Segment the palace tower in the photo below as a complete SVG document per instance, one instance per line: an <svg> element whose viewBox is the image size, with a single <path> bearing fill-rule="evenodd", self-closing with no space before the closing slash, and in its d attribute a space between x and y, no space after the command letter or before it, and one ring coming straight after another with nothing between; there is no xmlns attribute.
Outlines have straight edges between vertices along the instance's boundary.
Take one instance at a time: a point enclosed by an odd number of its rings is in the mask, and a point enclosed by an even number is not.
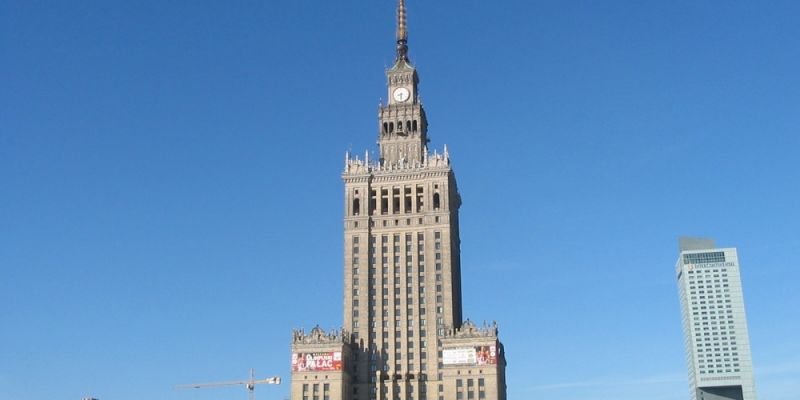
<svg viewBox="0 0 800 400"><path fill-rule="evenodd" d="M495 324L479 326L463 320L462 309L459 210L461 200L446 145L441 152L429 151L428 125L425 110L419 96L419 76L409 58L405 2L400 0L397 12L396 56L393 65L386 71L388 99L378 110L378 158L373 160L366 153L363 159L347 155L342 176L345 191L343 330L327 333L315 327L310 333L295 330L292 346L292 400L412 400L505 399L505 354Z"/></svg>

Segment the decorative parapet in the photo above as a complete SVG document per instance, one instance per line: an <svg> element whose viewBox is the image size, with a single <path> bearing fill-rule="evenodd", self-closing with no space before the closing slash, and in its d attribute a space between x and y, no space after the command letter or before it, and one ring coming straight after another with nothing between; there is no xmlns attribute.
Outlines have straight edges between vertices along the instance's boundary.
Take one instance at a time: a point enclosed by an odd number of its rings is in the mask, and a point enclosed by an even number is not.
<svg viewBox="0 0 800 400"><path fill-rule="evenodd" d="M484 321L483 326L481 327L476 326L473 322L467 319L460 328L454 329L448 329L445 333L445 338L454 338L458 339L463 338L497 338L498 334L498 330L497 323L493 321L491 325L489 325Z"/></svg>
<svg viewBox="0 0 800 400"><path fill-rule="evenodd" d="M450 156L446 145L442 154L438 154L435 150L431 153L428 152L426 147L421 161L409 162L407 159L403 158L394 163L389 163L370 160L368 151L364 154L364 159L360 159L358 156L352 157L350 153L346 151L344 175L357 175L384 172L409 171L432 169L449 169L450 165Z"/></svg>
<svg viewBox="0 0 800 400"><path fill-rule="evenodd" d="M343 329L339 330L334 329L326 333L325 331L318 326L316 326L307 335L303 329L297 329L293 330L293 337L292 344L348 344L351 336L350 333Z"/></svg>

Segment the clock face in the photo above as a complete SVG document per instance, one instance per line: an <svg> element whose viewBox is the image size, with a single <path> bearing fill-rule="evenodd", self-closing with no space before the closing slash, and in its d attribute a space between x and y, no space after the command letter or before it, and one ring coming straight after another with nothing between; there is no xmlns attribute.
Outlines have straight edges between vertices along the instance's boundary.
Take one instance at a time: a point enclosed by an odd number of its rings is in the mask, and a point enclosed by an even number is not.
<svg viewBox="0 0 800 400"><path fill-rule="evenodd" d="M394 100L399 102L403 102L407 101L410 97L410 91L406 88L402 87L394 90L393 95Z"/></svg>

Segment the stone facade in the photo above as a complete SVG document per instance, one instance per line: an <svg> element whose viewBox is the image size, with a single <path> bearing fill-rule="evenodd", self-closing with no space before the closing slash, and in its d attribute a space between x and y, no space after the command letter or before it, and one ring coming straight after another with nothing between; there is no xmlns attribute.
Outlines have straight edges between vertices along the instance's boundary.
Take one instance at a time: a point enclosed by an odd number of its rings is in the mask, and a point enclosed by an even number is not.
<svg viewBox="0 0 800 400"><path fill-rule="evenodd" d="M378 109L378 158L370 160L369 151L361 158L347 153L342 177L344 184L344 262L343 331L326 334L317 328L308 335L296 330L293 342L292 400L398 400L505 399L505 354L495 325L479 327L468 321L464 322L462 313L459 214L461 200L446 145L441 151L430 151L427 118L418 91L419 79L416 69L407 57L404 2L400 0L398 15L397 56L393 65L386 71L389 100Z"/></svg>
<svg viewBox="0 0 800 400"><path fill-rule="evenodd" d="M308 335L302 330L294 330L291 348L292 352L292 372L291 387L292 399L305 400L315 399L320 400L345 400L350 399L352 380L347 368L345 361L352 358L350 333L343 330L326 333L318 327L314 327Z"/></svg>
<svg viewBox="0 0 800 400"><path fill-rule="evenodd" d="M506 400L505 367L506 363L504 349L498 338L498 331L496 323L479 327L467 319L459 329L450 329L441 340L442 344L443 357L442 380L444 399L493 399ZM450 354L461 355L467 353L470 357L474 352L475 360L466 359L459 357L449 357Z"/></svg>

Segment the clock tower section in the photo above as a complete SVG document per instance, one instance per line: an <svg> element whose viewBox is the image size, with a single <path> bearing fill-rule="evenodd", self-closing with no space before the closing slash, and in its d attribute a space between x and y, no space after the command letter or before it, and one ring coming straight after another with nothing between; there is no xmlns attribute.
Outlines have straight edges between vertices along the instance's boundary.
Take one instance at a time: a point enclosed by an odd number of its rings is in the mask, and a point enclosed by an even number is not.
<svg viewBox="0 0 800 400"><path fill-rule="evenodd" d="M405 8L401 6L398 11L398 23L396 57L392 66L386 71L388 94L388 103L380 105L378 118L379 122L379 133L378 142L380 154L380 164L385 165L416 165L422 163L428 142L427 131L427 119L418 92L419 79L416 69L408 58L407 33L406 27Z"/></svg>

